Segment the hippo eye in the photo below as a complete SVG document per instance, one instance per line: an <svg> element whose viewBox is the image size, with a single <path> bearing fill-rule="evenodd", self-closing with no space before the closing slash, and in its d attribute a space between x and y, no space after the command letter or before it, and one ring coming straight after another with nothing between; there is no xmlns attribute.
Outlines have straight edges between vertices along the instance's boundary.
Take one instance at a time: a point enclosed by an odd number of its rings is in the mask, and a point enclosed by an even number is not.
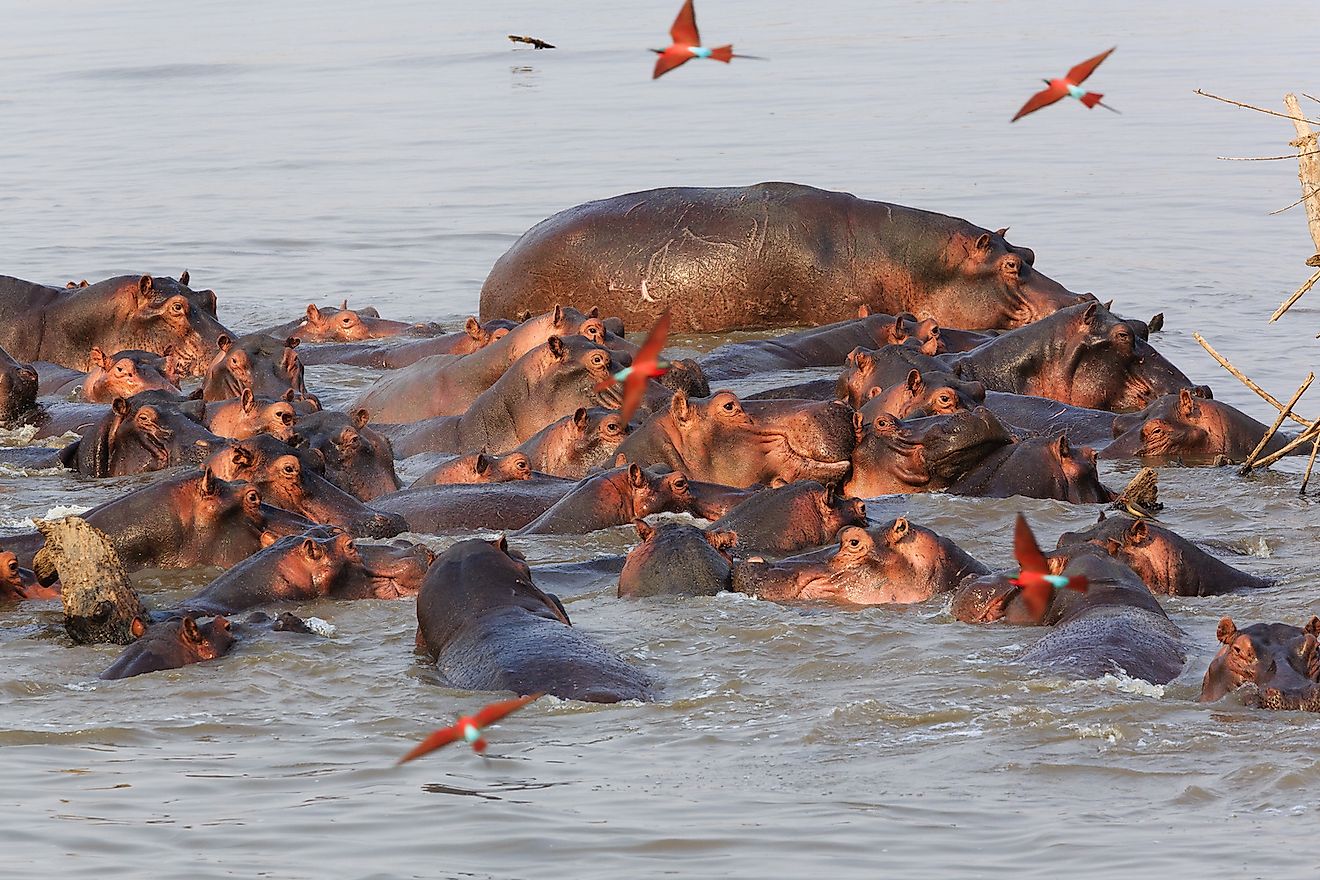
<svg viewBox="0 0 1320 880"><path fill-rule="evenodd" d="M686 479L682 478L679 478L673 481L673 487L677 490L681 491L688 489L688 483Z"/></svg>
<svg viewBox="0 0 1320 880"><path fill-rule="evenodd" d="M592 361L595 366L602 367L605 365L605 358L603 354L598 354L593 356Z"/></svg>
<svg viewBox="0 0 1320 880"><path fill-rule="evenodd" d="M529 466L527 462L522 460L518 460L515 464L516 469L523 471L528 470Z"/></svg>
<svg viewBox="0 0 1320 880"><path fill-rule="evenodd" d="M849 539L848 543L850 547L856 547L860 546L860 542L858 538L854 537Z"/></svg>
<svg viewBox="0 0 1320 880"><path fill-rule="evenodd" d="M12 573L17 572L19 567L18 563L16 559L12 559L8 561L7 566L8 570Z"/></svg>
<svg viewBox="0 0 1320 880"><path fill-rule="evenodd" d="M297 470L296 466L290 463L283 466L283 472L287 475L294 475Z"/></svg>
<svg viewBox="0 0 1320 880"><path fill-rule="evenodd" d="M732 413L736 410L736 406L734 402L730 401L726 401L723 405L722 409L726 412Z"/></svg>
<svg viewBox="0 0 1320 880"><path fill-rule="evenodd" d="M1020 261L1015 257L1009 256L1003 262L1003 269L1006 274L1014 275L1019 274L1021 267Z"/></svg>
<svg viewBox="0 0 1320 880"><path fill-rule="evenodd" d="M255 489L248 492L245 497L246 502L251 505L258 505L262 502L259 494Z"/></svg>
<svg viewBox="0 0 1320 880"><path fill-rule="evenodd" d="M351 325L354 321L352 316L346 316L341 319L341 323L345 326Z"/></svg>

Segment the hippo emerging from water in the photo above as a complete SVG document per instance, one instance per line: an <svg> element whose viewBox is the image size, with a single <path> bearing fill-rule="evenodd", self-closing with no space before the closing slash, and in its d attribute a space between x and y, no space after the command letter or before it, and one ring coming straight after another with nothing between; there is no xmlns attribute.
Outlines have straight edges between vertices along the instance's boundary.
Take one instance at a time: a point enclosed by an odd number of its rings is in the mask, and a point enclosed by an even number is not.
<svg viewBox="0 0 1320 880"><path fill-rule="evenodd" d="M1216 634L1221 646L1206 672L1200 699L1204 702L1217 700L1245 685L1243 697L1248 704L1263 708L1320 711L1320 618L1313 616L1303 627L1277 623L1260 623L1238 629L1231 618L1225 617L1219 623Z"/></svg>
<svg viewBox="0 0 1320 880"><path fill-rule="evenodd" d="M592 202L562 211L530 229L497 261L481 289L481 317L509 317L522 309L543 310L556 302L595 303L630 326L647 327L667 308L677 328L702 331L826 324L852 317L863 304L873 312L931 318L943 326L978 329L1022 327L1082 298L1035 270L1033 251L1007 243L1004 229L993 233L961 219L791 183L763 183L748 187L655 189Z"/></svg>

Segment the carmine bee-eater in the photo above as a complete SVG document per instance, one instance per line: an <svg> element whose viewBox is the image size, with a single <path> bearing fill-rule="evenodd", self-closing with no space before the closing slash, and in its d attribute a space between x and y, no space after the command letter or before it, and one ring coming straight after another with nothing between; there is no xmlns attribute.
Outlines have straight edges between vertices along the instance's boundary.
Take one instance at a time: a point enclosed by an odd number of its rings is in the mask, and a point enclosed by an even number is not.
<svg viewBox="0 0 1320 880"><path fill-rule="evenodd" d="M1080 86L1115 49L1114 47L1073 67L1064 77L1046 81L1047 88L1035 94L1018 112L1011 121L1014 122L1026 115L1056 102L1065 97L1071 97L1077 99L1089 109L1098 105L1117 113L1116 109L1101 103L1102 93L1086 92Z"/></svg>
<svg viewBox="0 0 1320 880"><path fill-rule="evenodd" d="M657 60L653 75L653 80L694 58L709 58L727 63L734 57L751 58L756 56L735 55L731 44L713 48L702 47L695 19L693 0L686 0L670 31L673 42L668 48L661 50L651 50L660 56Z"/></svg>
<svg viewBox="0 0 1320 880"><path fill-rule="evenodd" d="M659 318L634 357L631 366L627 367L595 386L597 392L606 390L617 382L623 382L623 393L619 414L626 425L640 404L649 380L664 375L673 365L657 357L666 342L671 320L670 311L666 310Z"/></svg>
<svg viewBox="0 0 1320 880"><path fill-rule="evenodd" d="M434 732L403 757L398 763L407 762L454 742L464 741L470 744L475 752L483 753L487 745L486 741L481 735L481 729L495 723L514 711L541 697L542 692L496 703L485 707L472 716L460 717L453 725Z"/></svg>
<svg viewBox="0 0 1320 880"><path fill-rule="evenodd" d="M1065 576L1050 573L1047 561L1031 529L1023 515L1019 513L1016 520L1014 538L1014 555L1020 567L1020 574L1009 582L1021 588L1023 601L1032 616L1038 617L1044 614L1056 588L1067 588L1084 593L1088 587L1087 577L1080 575Z"/></svg>

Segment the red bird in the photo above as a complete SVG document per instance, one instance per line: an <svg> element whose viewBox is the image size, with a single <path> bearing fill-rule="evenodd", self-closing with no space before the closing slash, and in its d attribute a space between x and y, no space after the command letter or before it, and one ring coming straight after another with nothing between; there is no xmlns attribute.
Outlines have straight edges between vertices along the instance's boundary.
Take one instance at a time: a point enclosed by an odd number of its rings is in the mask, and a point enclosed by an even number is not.
<svg viewBox="0 0 1320 880"><path fill-rule="evenodd" d="M401 759L398 763L407 762L454 742L464 741L470 744L475 752L483 753L487 745L486 740L480 736L480 729L495 723L514 711L541 697L543 693L534 694L492 704L483 708L472 716L461 717L451 726L434 732Z"/></svg>
<svg viewBox="0 0 1320 880"><path fill-rule="evenodd" d="M665 343L671 322L670 310L666 310L657 321L633 359L633 364L594 386L597 393L611 387L617 382L622 382L624 386L620 413L626 425L640 404L649 379L661 376L668 372L672 365L658 356Z"/></svg>
<svg viewBox="0 0 1320 880"><path fill-rule="evenodd" d="M1023 515L1019 513L1016 521L1014 539L1014 555L1020 567L1020 574L1009 582L1021 588L1023 600L1033 618L1043 616L1056 589L1065 587L1084 593L1088 587L1087 577L1080 575L1065 576L1050 573L1047 561L1031 529Z"/></svg>
<svg viewBox="0 0 1320 880"><path fill-rule="evenodd" d="M1098 105L1117 113L1115 109L1101 103L1102 93L1086 92L1079 87L1115 49L1114 47L1073 67L1064 77L1045 81L1048 87L1034 95L1018 112L1011 121L1015 122L1022 117L1067 97L1076 98L1088 108Z"/></svg>
<svg viewBox="0 0 1320 880"><path fill-rule="evenodd" d="M710 58L727 63L734 57L751 58L755 56L735 55L731 44L713 48L702 47L695 19L693 0L686 0L670 31L673 42L669 47L663 50L651 50L660 56L657 60L653 75L653 80L694 58Z"/></svg>

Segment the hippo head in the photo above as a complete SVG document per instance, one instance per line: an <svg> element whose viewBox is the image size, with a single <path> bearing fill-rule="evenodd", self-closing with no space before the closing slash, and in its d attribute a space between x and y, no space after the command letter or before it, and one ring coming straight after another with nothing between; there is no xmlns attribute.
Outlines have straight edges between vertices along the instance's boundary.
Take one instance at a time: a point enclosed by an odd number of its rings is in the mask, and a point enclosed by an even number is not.
<svg viewBox="0 0 1320 880"><path fill-rule="evenodd" d="M485 453L477 453L471 462L473 482L503 482L532 479L532 471L530 460L523 452L510 452L499 455L492 455Z"/></svg>
<svg viewBox="0 0 1320 880"><path fill-rule="evenodd" d="M537 429L575 411L584 403L617 409L622 401L620 386L612 381L614 374L622 370L624 366L611 351L582 336L551 336L545 343L522 357L505 376L516 380L511 392L521 398L519 409L525 412ZM503 390L510 383L502 381L496 385ZM652 380L651 387L658 391L661 387ZM529 431L525 435L531 437L537 431Z"/></svg>
<svg viewBox="0 0 1320 880"><path fill-rule="evenodd" d="M207 408L209 425L212 431L220 436L235 439L245 439L261 434L267 434L284 443L293 443L297 436L296 429L297 413L293 404L286 400L273 400L257 397L246 387L237 401L226 401Z"/></svg>
<svg viewBox="0 0 1320 880"><path fill-rule="evenodd" d="M1062 374L1041 378L1043 395L1077 406L1121 412L1143 409L1160 396L1194 388L1189 379L1132 330L1128 323L1117 318L1098 302L1088 302L1064 309L1042 322L1038 332L1062 350Z"/></svg>
<svg viewBox="0 0 1320 880"><path fill-rule="evenodd" d="M203 400L216 401L239 398L246 388L256 396L280 400L290 388L296 393L306 393L304 382L304 368L295 350L300 341L291 337L282 342L263 334L251 334L235 340L223 334L218 341L220 351L210 362L206 370L203 388Z"/></svg>
<svg viewBox="0 0 1320 880"><path fill-rule="evenodd" d="M1244 461L1266 433L1267 427L1227 404L1204 397L1199 390L1183 388L1176 393L1162 396L1139 412L1115 417L1113 428L1115 439L1103 452L1105 458L1134 457L1150 457L1208 463L1221 455L1233 461ZM1274 452L1286 445L1286 438L1276 434L1264 452Z"/></svg>
<svg viewBox="0 0 1320 880"><path fill-rule="evenodd" d="M851 493L862 497L946 488L994 452L1012 443L1012 437L994 415L983 406L972 410L902 421L887 414L878 415L869 425L863 424L859 413L856 424L860 442L853 457L853 472L848 485Z"/></svg>
<svg viewBox="0 0 1320 880"><path fill-rule="evenodd" d="M514 361L548 341L553 336L564 338L580 336L597 346L605 347L608 332L598 310L594 307L585 313L574 308L557 305L548 312L530 316L508 331L500 342L507 347L510 361Z"/></svg>
<svg viewBox="0 0 1320 880"><path fill-rule="evenodd" d="M474 316L468 316L465 321L463 331L466 336L452 346L451 353L458 355L467 354L480 349L501 338L509 332L512 327L517 326L515 322L502 319L487 322L483 324Z"/></svg>
<svg viewBox="0 0 1320 880"><path fill-rule="evenodd" d="M160 399L159 392L147 392L129 399L115 398L109 411L94 428L64 450L62 457L66 464L89 476L102 477L140 473L182 464L200 464L211 452L216 437L186 415L173 402Z"/></svg>
<svg viewBox="0 0 1320 880"><path fill-rule="evenodd" d="M426 573L437 556L424 545L403 541L387 545L361 544L357 548L362 560L362 578L354 578L352 588L338 588L331 594L338 598L363 598L392 599L413 596L419 592Z"/></svg>
<svg viewBox="0 0 1320 880"><path fill-rule="evenodd" d="M173 346L168 346L164 355L137 350L121 351L112 355L105 354L99 346L92 346L89 355L90 369L82 385L82 398L88 402L107 403L118 397L127 399L146 391L157 391L180 394L179 381L181 374Z"/></svg>
<svg viewBox="0 0 1320 880"><path fill-rule="evenodd" d="M257 486L244 482L219 480L208 467L201 475L174 485L165 508L167 514L184 521L186 541L176 552L181 561L196 560L182 566L209 564L229 567L246 558L260 548L263 537L270 535L277 537L304 532L311 524L308 519L298 513L265 503ZM155 510L162 509L149 496L139 501Z"/></svg>
<svg viewBox="0 0 1320 880"><path fill-rule="evenodd" d="M590 469L611 460L631 430L617 410L609 410L599 407L579 407L573 414L560 420L545 430L534 444L538 469L557 476L581 478Z"/></svg>
<svg viewBox="0 0 1320 880"><path fill-rule="evenodd" d="M112 328L110 337L101 339L103 351L141 350L161 354L172 348L179 369L184 375L201 376L216 353L220 337L228 333L216 318L216 296L211 290L194 291L188 287L189 277L185 271L178 281L164 276L126 276L87 288L88 293L104 291L103 284L109 284L120 315Z"/></svg>
<svg viewBox="0 0 1320 880"><path fill-rule="evenodd" d="M879 381L876 360L873 352L857 346L846 356L844 369L839 378L836 387L836 398L849 403L855 408L860 408L872 395L872 390L881 388L883 384Z"/></svg>
<svg viewBox="0 0 1320 880"><path fill-rule="evenodd" d="M1082 531L1062 533L1058 542L1059 551L1081 542L1093 545L1126 564L1155 593L1169 595L1201 595L1207 592L1217 593L1233 588L1244 582L1252 583L1249 577L1214 558L1191 542L1159 524L1140 518L1123 515L1106 515L1103 511L1097 523Z"/></svg>
<svg viewBox="0 0 1320 880"><path fill-rule="evenodd" d="M816 481L804 480L752 494L716 523L716 527L729 527L738 532L745 548L768 553L791 553L830 542L842 528L855 525L865 526L868 522L865 501L839 491L837 484L824 485Z"/></svg>
<svg viewBox="0 0 1320 880"><path fill-rule="evenodd" d="M300 534L273 539L269 536L264 537L263 561L273 565L272 589L277 598L302 599L332 596L365 571L363 559L351 536L339 530L319 526Z"/></svg>
<svg viewBox="0 0 1320 880"><path fill-rule="evenodd" d="M306 342L346 342L397 336L414 329L414 325L404 322L381 319L375 309L351 310L345 300L339 308L308 305L304 318L295 329L292 335Z"/></svg>
<svg viewBox="0 0 1320 880"><path fill-rule="evenodd" d="M736 533L729 531L706 531L687 524L667 523L654 527L637 518L634 525L642 542L629 552L619 579L618 596L643 597L662 595L713 595L728 588L731 567L733 563L732 550L738 541Z"/></svg>
<svg viewBox="0 0 1320 880"><path fill-rule="evenodd" d="M198 624L193 616L183 616L150 625L140 617L135 619L131 625L131 632L135 639L113 663L99 677L104 680L116 680L147 673L178 668L195 663L216 659L228 653L235 640L230 622L224 616L217 616L203 624Z"/></svg>
<svg viewBox="0 0 1320 880"><path fill-rule="evenodd" d="M757 479L729 485L748 485L758 482L770 484L807 480L831 482L840 478L847 471L851 454L856 442L852 425L853 409L838 401L824 402L786 399L739 402L730 392L720 392L712 397L710 407L723 414L730 397L735 408L740 408L751 421L750 431L734 431L734 437L746 437L762 457L759 463L761 471ZM734 442L717 445L712 451L717 456L742 457L742 449Z"/></svg>
<svg viewBox="0 0 1320 880"><path fill-rule="evenodd" d="M20 566L17 555L11 551L2 551L0 555L0 601L19 601L31 599L56 598L59 594L58 589L47 589L40 584L34 572Z"/></svg>
<svg viewBox="0 0 1320 880"><path fill-rule="evenodd" d="M1038 498L1050 498L1076 503L1099 503L1113 501L1117 495L1101 483L1098 475L1096 451L1089 447L1077 447L1070 443L1064 433L1054 437L1035 437L1013 443L1002 457L993 462L993 470L984 481L972 480L978 485L975 493L995 497L1007 497L1018 494Z"/></svg>
<svg viewBox="0 0 1320 880"><path fill-rule="evenodd" d="M334 411L325 411L299 417L298 428L312 449L323 457L328 478L362 501L368 501L402 488L394 466L394 454L389 438L368 427L370 413L361 408L347 414Z"/></svg>
<svg viewBox="0 0 1320 880"><path fill-rule="evenodd" d="M985 388L981 382L960 380L955 374L941 371L920 372L914 369L909 372L905 381L884 389L875 386L868 392L869 398L861 408L862 416L869 421L881 413L888 413L902 419L906 418L948 414L972 409L985 402Z"/></svg>
<svg viewBox="0 0 1320 880"><path fill-rule="evenodd" d="M951 236L943 256L945 268L951 275L949 287L959 292L963 317L958 326L970 329L989 328L1016 328L1033 323L1059 310L1076 304L1083 299L1034 269L1034 252L1029 248L1010 245L1005 238L1007 228L992 233L969 225L967 231Z"/></svg>
<svg viewBox="0 0 1320 880"><path fill-rule="evenodd" d="M626 491L631 494L631 506L634 518L642 518L659 512L684 512L697 513L697 502L693 495L686 475L678 471L658 472L647 471L633 463L626 467Z"/></svg>
<svg viewBox="0 0 1320 880"><path fill-rule="evenodd" d="M1210 664L1203 681L1201 701L1214 701L1246 684L1254 685L1259 693L1259 704L1268 708L1311 708L1320 696L1320 618L1314 616L1302 627L1273 623L1254 624L1239 630L1229 617L1222 618L1216 632L1221 647Z"/></svg>
<svg viewBox="0 0 1320 880"><path fill-rule="evenodd" d="M35 408L38 388L38 375L35 369L29 365L18 362L2 349L0 349L0 423L9 423L29 413Z"/></svg>

